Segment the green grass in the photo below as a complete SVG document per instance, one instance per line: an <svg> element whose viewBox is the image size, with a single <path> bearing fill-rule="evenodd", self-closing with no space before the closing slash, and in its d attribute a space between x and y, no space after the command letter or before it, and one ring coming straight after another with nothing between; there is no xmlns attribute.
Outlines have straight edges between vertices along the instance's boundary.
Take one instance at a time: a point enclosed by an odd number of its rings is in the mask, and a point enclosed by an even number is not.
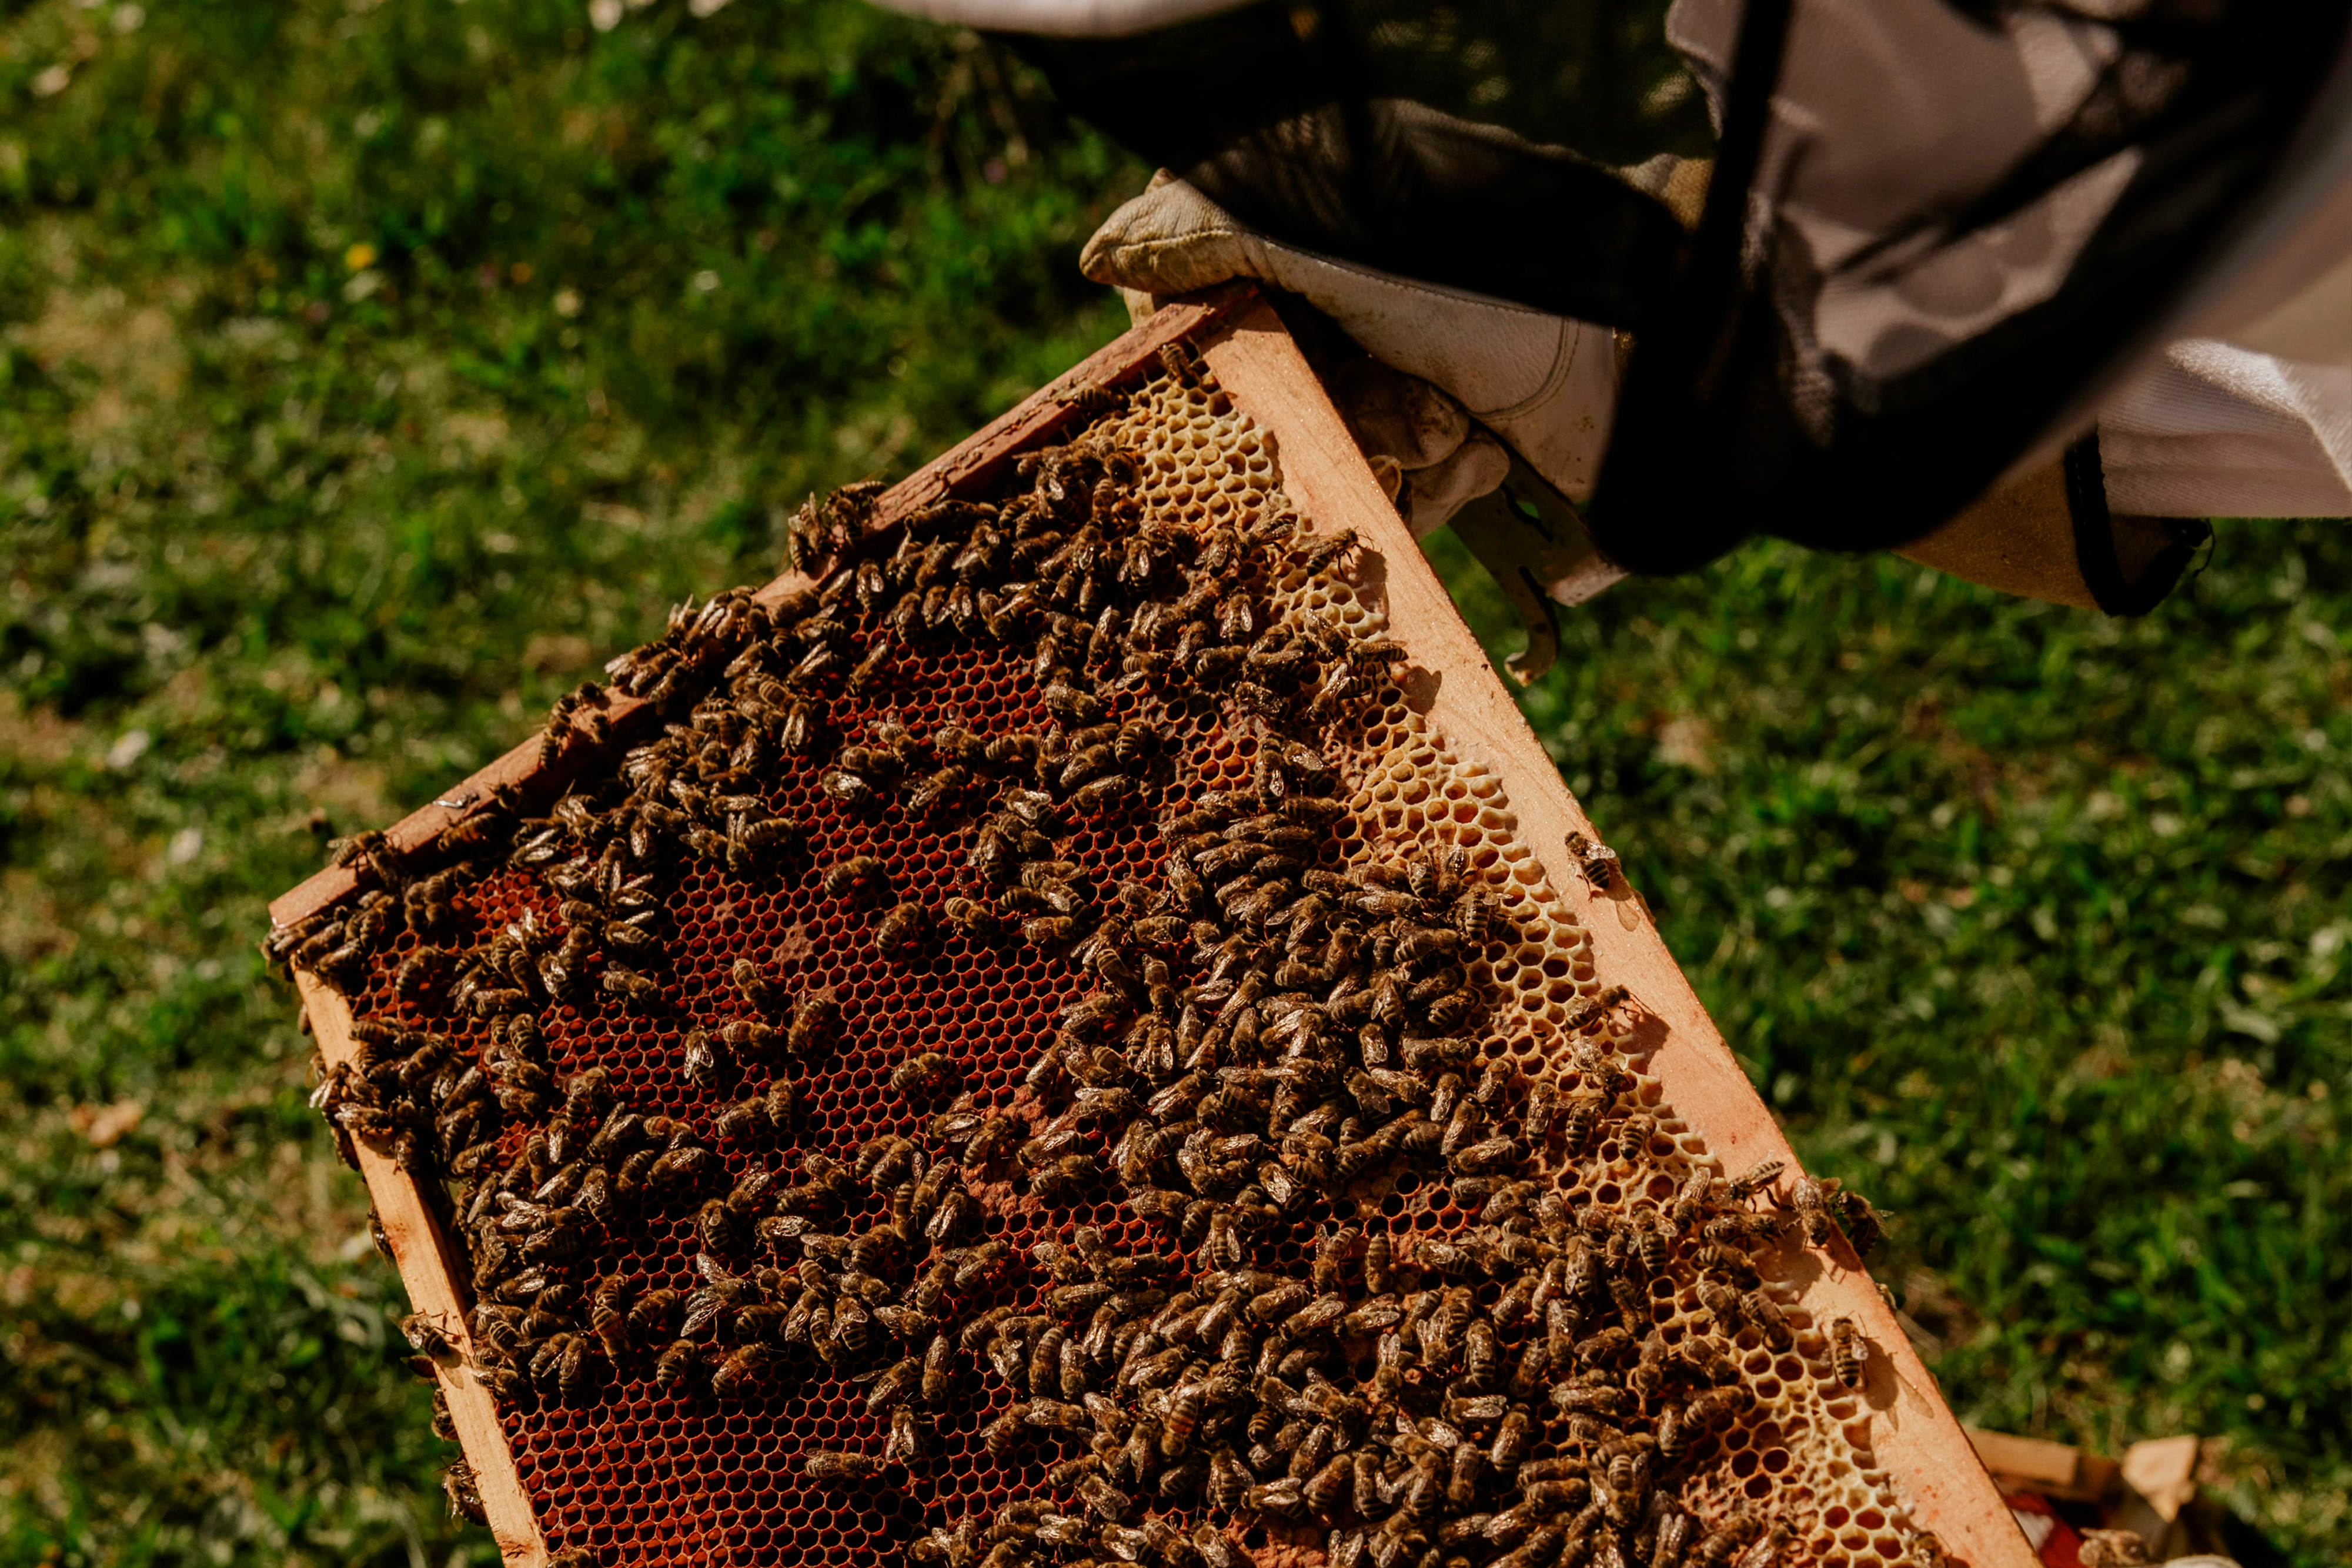
<svg viewBox="0 0 2352 1568"><path fill-rule="evenodd" d="M743 0L702 21L662 0L598 34L573 5L44 4L0 16L0 1561L433 1563L494 1559L486 1537L442 1517L425 1398L387 1344L397 1287L363 1239L364 1199L302 1103L305 1045L253 949L267 900L316 864L326 835L383 821L511 744L555 693L655 627L674 598L772 570L783 513L810 487L904 471L1118 330L1122 314L1074 274L1077 243L1142 171L1066 120L997 53L839 0ZM2226 526L2211 569L2153 618L2131 627L1996 599L1906 566L1756 549L1688 581L1630 586L1569 618L1563 669L1528 696L1529 715L1657 907L1675 952L1811 1163L1864 1185L1900 1216L1886 1269L1965 1416L2105 1446L2186 1428L2224 1438L2222 1485L2308 1564L2352 1552L2347 984L2352 548L2339 527ZM1475 622L1496 628L1492 590L1441 546Z"/></svg>

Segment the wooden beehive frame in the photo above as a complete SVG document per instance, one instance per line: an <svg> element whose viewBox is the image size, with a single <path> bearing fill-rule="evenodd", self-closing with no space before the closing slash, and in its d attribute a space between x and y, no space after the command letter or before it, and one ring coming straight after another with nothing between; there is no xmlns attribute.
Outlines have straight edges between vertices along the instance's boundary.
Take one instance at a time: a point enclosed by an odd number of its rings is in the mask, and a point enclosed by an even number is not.
<svg viewBox="0 0 2352 1568"><path fill-rule="evenodd" d="M1181 340L1199 350L1236 406L1257 424L1276 451L1283 492L1318 529L1354 528L1375 565L1365 590L1409 654L1407 689L1413 705L1456 754L1504 779L1522 835L1555 888L1578 890L1599 970L1640 998L1649 1071L1675 1111L1732 1170L1780 1157L1796 1173L1794 1155L1622 876L1605 893L1590 887L1568 846L1571 833L1599 837L1493 670L1271 307L1250 287L1230 286L1169 307L885 494L876 511L879 527L946 496L984 488L1018 453L1045 443L1074 416L1067 394L1084 382L1115 387L1157 366L1160 348ZM2036 1560L1975 1452L1870 1278L1840 1240L1825 1270L1817 1252L1790 1256L1801 1303L1818 1318L1853 1317L1874 1345L1867 1443L1910 1505L1915 1524L1937 1533L1957 1559L1982 1568L2023 1568ZM455 1353L436 1361L436 1374L505 1562L542 1564L549 1556L489 1394L468 1369L461 1292L445 1239L415 1184L390 1159L361 1145L359 1165L415 1309L441 1322ZM559 793L590 759L580 747L544 765L536 736L387 831L394 852L412 852L487 802L493 789L512 784L539 804ZM329 1063L350 1059L352 1018L343 999L306 973L296 977L311 1027ZM354 892L354 873L339 867L320 873L272 904L272 919L282 925L330 906ZM617 698L606 711L615 747L627 745L647 710L634 699ZM805 581L791 574L761 591L775 599Z"/></svg>

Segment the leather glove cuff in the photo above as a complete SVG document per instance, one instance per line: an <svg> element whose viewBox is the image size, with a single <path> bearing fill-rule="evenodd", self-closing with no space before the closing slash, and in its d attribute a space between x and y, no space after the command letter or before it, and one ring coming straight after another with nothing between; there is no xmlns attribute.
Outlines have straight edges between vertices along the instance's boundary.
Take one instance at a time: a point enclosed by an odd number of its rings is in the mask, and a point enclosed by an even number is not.
<svg viewBox="0 0 2352 1568"><path fill-rule="evenodd" d="M1990 493L1947 524L1896 553L2000 591L2123 616L2146 614L2171 592L2211 532L2202 520L2115 515L2107 505L2095 432L2070 445L2062 460Z"/></svg>

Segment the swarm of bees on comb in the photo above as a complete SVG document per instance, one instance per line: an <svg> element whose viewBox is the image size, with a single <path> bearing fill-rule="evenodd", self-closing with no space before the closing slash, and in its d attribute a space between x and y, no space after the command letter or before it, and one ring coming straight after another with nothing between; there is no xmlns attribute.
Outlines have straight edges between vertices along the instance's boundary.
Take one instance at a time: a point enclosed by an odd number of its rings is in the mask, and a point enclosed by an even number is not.
<svg viewBox="0 0 2352 1568"><path fill-rule="evenodd" d="M1441 789L1404 837L1375 764L1413 738L1392 677L1402 652L1360 615L1338 615L1355 541L1303 531L1249 430L1198 361L1178 349L1141 390L1085 402L1086 429L1023 460L993 501L944 500L877 529L872 486L813 501L793 522L803 586L681 606L666 633L558 705L544 735L550 761L615 747L614 698L641 700L660 727L536 814L512 789L485 801L410 863L373 834L341 846L358 894L272 936L266 950L348 998L356 1051L322 1071L315 1103L341 1137L386 1151L441 1212L474 1297L465 1331L557 1562L908 1558L925 1568L1082 1568L1129 1562L1234 1568L1269 1548L1320 1554L1334 1568L1942 1562L1847 1430L1873 1354L1853 1321L1809 1322L1777 1260L1790 1243L1870 1250L1879 1222L1857 1194L1767 1167L1727 1177L1698 1155L1628 1051L1633 998L1510 960L1571 951L1491 826ZM661 1454L705 1477L689 1497L650 1464ZM451 1506L479 1516L470 1470L451 1468ZM448 1353L434 1324L404 1323L421 1355Z"/></svg>

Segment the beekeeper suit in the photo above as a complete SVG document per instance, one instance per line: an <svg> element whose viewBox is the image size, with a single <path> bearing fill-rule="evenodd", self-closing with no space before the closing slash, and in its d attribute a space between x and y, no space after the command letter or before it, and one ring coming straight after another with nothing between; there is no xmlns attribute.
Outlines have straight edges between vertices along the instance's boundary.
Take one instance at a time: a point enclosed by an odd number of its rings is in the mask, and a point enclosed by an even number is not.
<svg viewBox="0 0 2352 1568"><path fill-rule="evenodd" d="M1002 33L1046 72L1068 107L1163 167L1087 245L1081 266L1147 311L1157 298L1246 276L1306 298L1378 362L1339 389L1349 417L1418 532L1438 527L1520 465L1574 504L1595 552L1562 599L1618 573L1689 570L1760 533L1843 550L1890 549L2006 591L2122 613L2143 612L2168 592L2208 535L2208 517L2352 516L2352 105L2343 3L2260 8L2218 0L1682 0L1656 5L1439 5L1394 0L915 0L905 7Z"/></svg>

